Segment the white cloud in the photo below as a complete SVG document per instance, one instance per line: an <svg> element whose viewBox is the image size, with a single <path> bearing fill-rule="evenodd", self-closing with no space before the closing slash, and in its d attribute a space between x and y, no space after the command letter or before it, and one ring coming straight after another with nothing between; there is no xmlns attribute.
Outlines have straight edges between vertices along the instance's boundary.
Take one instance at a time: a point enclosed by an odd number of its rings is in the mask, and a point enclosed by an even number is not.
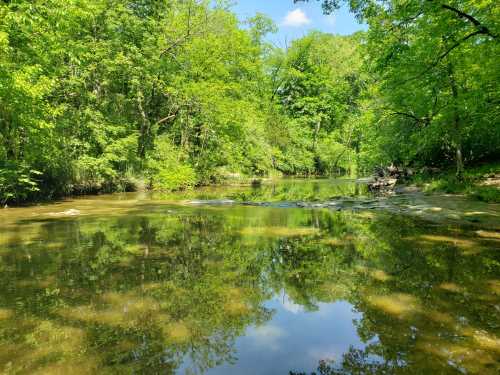
<svg viewBox="0 0 500 375"><path fill-rule="evenodd" d="M259 347L274 351L278 351L281 347L280 342L281 339L287 336L286 332L279 327L271 324L268 325L252 328L247 332L247 336L253 339L255 344Z"/></svg>
<svg viewBox="0 0 500 375"><path fill-rule="evenodd" d="M297 9L289 12L284 19L283 23L281 23L285 26L294 27L301 27L307 25L311 23L311 21L308 17L302 10L302 9L299 8Z"/></svg>
<svg viewBox="0 0 500 375"><path fill-rule="evenodd" d="M298 314L304 312L304 310L303 306L296 304L292 301L291 301L287 295L286 295L282 303L284 309L294 314Z"/></svg>

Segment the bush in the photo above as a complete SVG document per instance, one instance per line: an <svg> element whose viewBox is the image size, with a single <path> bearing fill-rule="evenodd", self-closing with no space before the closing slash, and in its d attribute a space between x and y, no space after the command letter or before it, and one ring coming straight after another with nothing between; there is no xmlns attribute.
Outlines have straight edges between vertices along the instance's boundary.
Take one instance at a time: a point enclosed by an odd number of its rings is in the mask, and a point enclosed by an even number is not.
<svg viewBox="0 0 500 375"><path fill-rule="evenodd" d="M29 199L39 191L39 181L35 178L43 173L32 169L26 163L5 162L7 163L0 164L0 203L2 207L11 201L20 202Z"/></svg>
<svg viewBox="0 0 500 375"><path fill-rule="evenodd" d="M74 163L74 176L73 185L71 190L75 193L85 193L110 192L114 191L119 177L117 171L114 170L108 160L89 156L83 156Z"/></svg>
<svg viewBox="0 0 500 375"><path fill-rule="evenodd" d="M192 187L196 184L196 175L194 171L190 166L186 165L179 165L175 166L166 166L166 168L160 169L152 179L152 186L154 190L170 191L177 190L186 189Z"/></svg>
<svg viewBox="0 0 500 375"><path fill-rule="evenodd" d="M440 191L449 194L456 194L463 193L471 187L471 182L467 180L460 180L456 178L456 177L452 175L442 177L433 180L426 186L425 191L428 192L435 192Z"/></svg>
<svg viewBox="0 0 500 375"><path fill-rule="evenodd" d="M412 182L423 187L425 192L442 192L450 194L464 194L481 201L492 203L500 203L500 189L495 186L487 186L483 185L484 179L491 175L495 176L500 168L498 163L491 163L472 167L465 170L461 178L457 177L454 170L446 171L436 175L432 175L427 172L420 173L413 177Z"/></svg>
<svg viewBox="0 0 500 375"><path fill-rule="evenodd" d="M500 189L496 187L493 187L481 186L474 189L474 190L471 195L478 200L489 203L500 203Z"/></svg>
<svg viewBox="0 0 500 375"><path fill-rule="evenodd" d="M165 135L157 140L155 149L148 158L147 163L147 172L150 182L150 187L155 190L168 191L185 189L193 187L197 182L197 177L193 168L188 164L183 162L184 155L178 148L174 146Z"/></svg>

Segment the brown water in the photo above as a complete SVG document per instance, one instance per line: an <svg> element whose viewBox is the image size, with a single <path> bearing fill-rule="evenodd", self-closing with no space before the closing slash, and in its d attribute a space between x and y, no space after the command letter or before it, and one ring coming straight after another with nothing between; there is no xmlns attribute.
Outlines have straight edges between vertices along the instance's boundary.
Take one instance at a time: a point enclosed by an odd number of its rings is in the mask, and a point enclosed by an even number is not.
<svg viewBox="0 0 500 375"><path fill-rule="evenodd" d="M419 194L378 200L368 196L365 186L342 180L300 181L291 180L255 188L222 188L167 195L129 194L81 198L48 205L0 210L0 374L323 374L497 374L500 369L500 206L471 202L459 197L426 197ZM339 211L328 208L285 208L293 201L321 202L351 195L352 203ZM256 207L224 202L201 202L221 198L257 202L273 202L270 207Z"/></svg>

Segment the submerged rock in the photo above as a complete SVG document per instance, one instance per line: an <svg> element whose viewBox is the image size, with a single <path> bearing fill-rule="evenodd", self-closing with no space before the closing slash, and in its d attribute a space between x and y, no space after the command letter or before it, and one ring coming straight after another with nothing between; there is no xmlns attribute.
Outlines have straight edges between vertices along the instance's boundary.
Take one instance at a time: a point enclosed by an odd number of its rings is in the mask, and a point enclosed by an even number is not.
<svg viewBox="0 0 500 375"><path fill-rule="evenodd" d="M362 210L385 209L391 206L386 202L384 198L363 200L364 199L358 199L344 198L342 199L334 200L323 202L292 201L280 202L260 202L244 201L246 202L229 201L237 204L247 206L280 208L295 208L318 209L328 209L337 211L344 210L353 210L357 211ZM215 205L214 201L199 201L200 203L209 204L204 202L210 202ZM222 204L221 202L228 202L226 201L217 201L217 203Z"/></svg>
<svg viewBox="0 0 500 375"><path fill-rule="evenodd" d="M229 206L235 205L285 209L289 208L313 210L320 209L326 209L332 211L344 211L360 213L378 211L412 215L430 220L441 222L445 221L462 222L472 225L479 223L483 226L492 221L494 229L498 228L494 223L498 215L496 206L479 203L475 203L471 206L467 200L454 196L446 199L426 196L410 187L406 189L397 189L400 194L380 195L373 197L358 198L346 197L337 197L324 201L239 201L230 199L208 200L195 200L186 203L193 205Z"/></svg>
<svg viewBox="0 0 500 375"><path fill-rule="evenodd" d="M76 209L70 209L62 212L50 213L48 214L51 216L77 216L81 214L81 211L80 211Z"/></svg>
<svg viewBox="0 0 500 375"><path fill-rule="evenodd" d="M220 200L193 200L188 202L188 204L195 205L231 205L237 203L236 201L227 199L222 199Z"/></svg>

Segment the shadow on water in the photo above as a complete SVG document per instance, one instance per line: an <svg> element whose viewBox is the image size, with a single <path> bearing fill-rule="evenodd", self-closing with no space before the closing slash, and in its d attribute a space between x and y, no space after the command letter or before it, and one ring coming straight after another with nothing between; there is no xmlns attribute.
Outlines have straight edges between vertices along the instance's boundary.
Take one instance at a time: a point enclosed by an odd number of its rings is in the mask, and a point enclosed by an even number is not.
<svg viewBox="0 0 500 375"><path fill-rule="evenodd" d="M383 212L334 212L327 210L285 209L235 206L227 207L192 207L131 203L103 216L103 199L94 201L96 212L74 217L49 217L18 213L0 234L0 372L8 374L166 373L263 374L444 373L495 373L500 367L500 240L493 230L480 231L466 223L441 225L417 217Z"/></svg>

